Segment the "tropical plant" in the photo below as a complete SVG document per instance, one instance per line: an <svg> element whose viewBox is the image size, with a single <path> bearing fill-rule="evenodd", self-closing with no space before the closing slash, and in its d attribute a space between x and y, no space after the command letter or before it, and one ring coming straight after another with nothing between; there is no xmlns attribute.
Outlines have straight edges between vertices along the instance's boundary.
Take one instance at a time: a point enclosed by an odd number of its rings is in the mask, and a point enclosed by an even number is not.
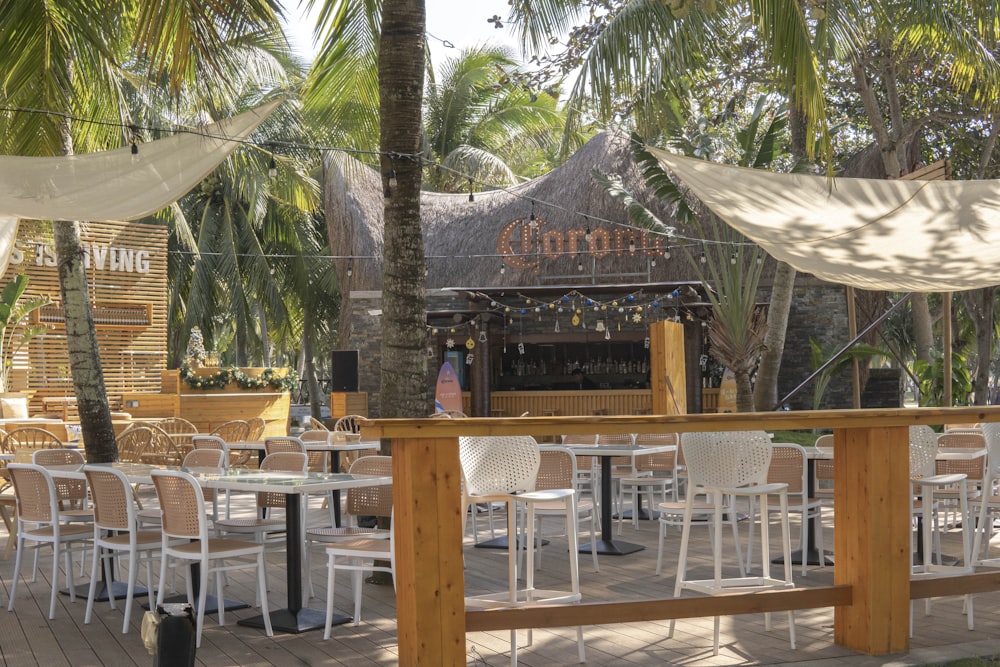
<svg viewBox="0 0 1000 667"><path fill-rule="evenodd" d="M28 276L18 273L0 292L0 392L7 392L11 390L10 380L15 358L21 349L35 337L49 330L49 326L42 324L31 324L24 322L30 314L51 303L51 299L45 295L21 300L28 283Z"/></svg>
<svg viewBox="0 0 1000 667"><path fill-rule="evenodd" d="M816 377L813 392L813 409L818 410L821 406L823 397L831 381L850 366L855 360L867 362L871 358L885 354L883 350L863 343L858 343L852 346L832 362L824 366L833 356L836 351L826 350L814 339L810 337L810 357L812 365L814 371L822 369Z"/></svg>
<svg viewBox="0 0 1000 667"><path fill-rule="evenodd" d="M922 406L941 406L944 394L944 360L943 353L937 349L932 349L930 353L931 361L918 360L914 363L913 370L919 381L920 399L918 403ZM952 373L951 378L952 406L969 405L972 389L972 380L965 358L961 353L952 351Z"/></svg>

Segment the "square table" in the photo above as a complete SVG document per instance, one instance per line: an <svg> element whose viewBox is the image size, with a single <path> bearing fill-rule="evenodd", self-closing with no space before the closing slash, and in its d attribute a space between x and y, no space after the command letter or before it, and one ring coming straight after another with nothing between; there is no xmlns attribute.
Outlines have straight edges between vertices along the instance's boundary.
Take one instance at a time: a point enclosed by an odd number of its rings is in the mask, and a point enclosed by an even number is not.
<svg viewBox="0 0 1000 667"><path fill-rule="evenodd" d="M676 449L676 444L654 446L598 444L599 445L575 445L567 447L577 456L596 456L601 458L601 539L597 541L597 550L598 554L617 555L625 555L645 549L643 545L614 539L611 492L613 483L611 461L613 457L630 456L634 461L635 456L668 452ZM580 545L580 552L589 552L589 545Z"/></svg>
<svg viewBox="0 0 1000 667"><path fill-rule="evenodd" d="M325 611L303 607L302 562L302 548L304 544L304 524L298 496L368 486L391 485L392 476L358 475L346 473L312 473L300 474L270 471L239 470L221 473L195 475L202 485L209 488L243 491L282 493L286 494L286 514L287 608L270 611L270 616L273 630L294 633L325 627ZM238 621L241 625L264 628L263 615ZM347 616L335 616L332 624L341 624L352 620Z"/></svg>
<svg viewBox="0 0 1000 667"><path fill-rule="evenodd" d="M375 450L380 449L380 441L334 442L333 438L334 432L331 432L326 442L320 440L314 441L303 441L306 451L323 451L332 453L329 469L332 472L339 472L340 464L340 452ZM227 447L231 450L257 450L259 464L263 462L265 455L265 444L263 440L241 441L227 442ZM333 499L334 523L338 528L341 523L340 490L336 488L333 492Z"/></svg>

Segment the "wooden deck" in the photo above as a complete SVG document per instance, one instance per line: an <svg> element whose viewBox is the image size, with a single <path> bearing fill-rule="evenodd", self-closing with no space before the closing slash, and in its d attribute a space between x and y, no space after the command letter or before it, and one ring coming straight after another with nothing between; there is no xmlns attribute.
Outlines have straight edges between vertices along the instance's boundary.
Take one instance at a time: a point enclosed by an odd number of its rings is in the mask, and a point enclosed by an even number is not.
<svg viewBox="0 0 1000 667"><path fill-rule="evenodd" d="M722 647L719 657L711 656L712 618L678 621L674 638L667 639L667 621L585 627L588 665L756 665L803 663L819 666L844 665L915 664L900 656L868 657L833 644L833 609L802 611L796 615L798 649L790 649L785 614L774 614L772 631L765 631L762 614L722 618ZM0 657L5 665L150 665L152 658L143 647L139 631L141 614L134 611L131 632L120 634L122 602L115 611L98 602L93 623L84 626L85 598L72 603L61 595L55 620L48 621L48 566L44 560L36 583L20 584L15 612L0 611ZM336 626L331 640L323 641L321 632L265 637L261 631L236 625L236 620L257 613L252 609L226 613L226 626L219 628L215 616L207 617L198 665L394 665L398 663L393 588L366 584L361 626ZM680 532L668 532L663 576L655 576L657 526L645 520L637 532L626 522L622 538L647 545L647 550L625 557L600 557L601 572L593 573L589 554L580 556L584 601L671 598ZM975 606L976 631L967 631L960 597L934 600L932 616L924 616L922 602L916 601L911 653L937 647L946 656L990 652L990 640L1000 640L1000 593L977 595ZM535 630L532 646L525 646L527 632L521 632L520 665L575 665L575 629ZM465 551L467 592L495 591L505 576L506 551L475 548L467 535ZM508 631L468 633L467 665L508 665ZM540 587L565 581L565 541L551 535L537 580ZM268 555L271 607L284 605L284 553ZM254 594L248 573L231 574L227 596L252 601ZM833 568L811 568L804 578L796 568L796 586L828 585L833 582ZM698 555L691 567L706 568L709 546L705 529L692 532ZM13 568L13 559L0 562L0 600L6 609ZM318 592L325 590L325 558L318 554L312 562ZM350 587L346 576L337 595L337 608L346 611L352 607ZM944 552L958 552L956 535L945 538ZM829 513L825 532L828 549L833 546L832 517ZM314 508L309 519L317 522L329 514ZM234 512L251 511L245 497ZM559 522L552 519L545 530L557 532ZM793 516L793 549L799 535ZM312 606L322 608L322 598L312 600ZM183 591L183 581L179 576L176 587ZM486 525L485 516L480 515L480 529Z"/></svg>

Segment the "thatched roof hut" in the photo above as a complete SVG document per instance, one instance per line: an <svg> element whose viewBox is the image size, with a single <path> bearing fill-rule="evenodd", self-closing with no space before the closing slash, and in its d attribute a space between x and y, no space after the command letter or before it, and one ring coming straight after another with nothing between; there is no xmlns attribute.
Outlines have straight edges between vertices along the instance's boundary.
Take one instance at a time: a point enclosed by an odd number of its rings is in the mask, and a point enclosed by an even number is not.
<svg viewBox="0 0 1000 667"><path fill-rule="evenodd" d="M633 158L628 135L602 131L559 168L527 182L501 190L476 192L471 203L468 194L422 193L422 212L429 289L457 286L495 287L508 286L618 284L690 280L691 273L677 249L668 261L662 255L668 239L631 227L623 209L592 179L592 169L619 176L628 190L669 224L673 224L668 208L650 193ZM327 161L326 214L345 300L352 291L382 289L383 195L379 172L340 155ZM589 228L591 243L584 238ZM533 227L530 219L533 212L536 219Z"/></svg>

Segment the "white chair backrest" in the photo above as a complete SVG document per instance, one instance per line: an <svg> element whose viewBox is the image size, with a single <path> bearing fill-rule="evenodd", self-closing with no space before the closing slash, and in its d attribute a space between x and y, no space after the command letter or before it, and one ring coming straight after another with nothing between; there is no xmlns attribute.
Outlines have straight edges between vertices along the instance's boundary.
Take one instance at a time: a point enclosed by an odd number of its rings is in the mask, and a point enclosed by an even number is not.
<svg viewBox="0 0 1000 667"><path fill-rule="evenodd" d="M200 540L203 552L207 549L208 539L208 526L204 494L202 489L195 478L189 474L181 471L152 469L151 476L162 513L162 531L164 536Z"/></svg>
<svg viewBox="0 0 1000 667"><path fill-rule="evenodd" d="M772 453L770 437L763 431L729 431L715 432L683 433L681 444L691 485L717 488L737 488L765 483Z"/></svg>
<svg viewBox="0 0 1000 667"><path fill-rule="evenodd" d="M815 442L815 447L821 451L832 451L834 444L834 438L833 434L825 434L820 436L819 436Z"/></svg>
<svg viewBox="0 0 1000 667"><path fill-rule="evenodd" d="M459 453L467 494L474 495L504 494L524 492L534 489L540 461L539 444L530 436L474 436L459 438Z"/></svg>
<svg viewBox="0 0 1000 667"><path fill-rule="evenodd" d="M581 435L562 435L562 444L567 445L573 445L577 446L584 445L597 445L597 434L585 435L579 434Z"/></svg>
<svg viewBox="0 0 1000 667"><path fill-rule="evenodd" d="M86 465L84 470L93 499L96 529L133 531L136 526L136 510L131 487L125 474L114 468L98 465Z"/></svg>
<svg viewBox="0 0 1000 667"><path fill-rule="evenodd" d="M576 489L577 473L576 456L568 448L552 446L540 447L540 461L539 470L536 479L535 490L562 489Z"/></svg>
<svg viewBox="0 0 1000 667"><path fill-rule="evenodd" d="M1000 422L984 422L981 426L987 449L987 469L992 472L991 479L997 476L995 472L1000 466Z"/></svg>
<svg viewBox="0 0 1000 667"><path fill-rule="evenodd" d="M915 425L909 427L909 473L911 478L931 476L935 474L935 464L938 448L937 435L932 428L926 425Z"/></svg>
<svg viewBox="0 0 1000 667"><path fill-rule="evenodd" d="M774 443L772 447L772 457L768 469L767 483L784 483L788 485L787 492L791 495L804 495L807 488L807 470L805 449L800 445L793 443Z"/></svg>

